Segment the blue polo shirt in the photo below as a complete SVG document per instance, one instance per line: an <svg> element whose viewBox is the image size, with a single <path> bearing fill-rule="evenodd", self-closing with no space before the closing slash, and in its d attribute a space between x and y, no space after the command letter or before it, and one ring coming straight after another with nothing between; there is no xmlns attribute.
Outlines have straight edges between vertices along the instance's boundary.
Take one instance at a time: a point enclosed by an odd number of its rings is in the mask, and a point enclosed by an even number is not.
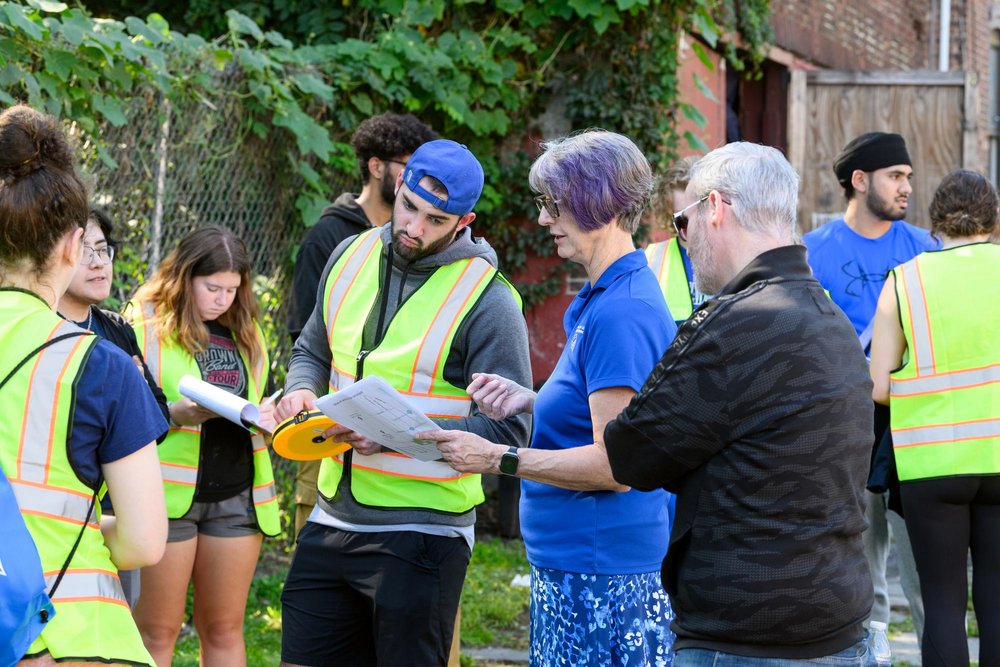
<svg viewBox="0 0 1000 667"><path fill-rule="evenodd" d="M572 302L563 319L567 342L555 369L538 394L534 408L532 448L563 449L591 444L594 440L588 395L605 388L628 387L638 391L674 336L677 328L643 252L639 249L615 261L593 286L588 282ZM520 512L521 528L529 561L537 567L587 574L634 574L658 571L669 542L671 494L661 490L652 492L573 491L523 479Z"/></svg>
<svg viewBox="0 0 1000 667"><path fill-rule="evenodd" d="M925 251L939 249L940 243L926 230L902 221L894 221L888 231L880 237L874 239L863 237L849 227L843 218L829 222L803 236L803 242L808 251L808 261L816 278L849 318L859 336L873 319L878 299L889 271Z"/></svg>

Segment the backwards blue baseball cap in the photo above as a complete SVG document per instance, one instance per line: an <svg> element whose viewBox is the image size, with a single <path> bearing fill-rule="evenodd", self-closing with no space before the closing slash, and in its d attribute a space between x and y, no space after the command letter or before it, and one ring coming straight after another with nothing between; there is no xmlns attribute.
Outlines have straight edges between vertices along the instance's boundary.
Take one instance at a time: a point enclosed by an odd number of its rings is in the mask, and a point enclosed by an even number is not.
<svg viewBox="0 0 1000 667"><path fill-rule="evenodd" d="M484 172L479 162L467 147L454 141L441 139L423 143L412 155L405 165L403 181L410 190L437 208L449 214L463 215L472 211L482 192L484 183ZM429 175L441 182L447 190L447 200L420 186L420 180Z"/></svg>

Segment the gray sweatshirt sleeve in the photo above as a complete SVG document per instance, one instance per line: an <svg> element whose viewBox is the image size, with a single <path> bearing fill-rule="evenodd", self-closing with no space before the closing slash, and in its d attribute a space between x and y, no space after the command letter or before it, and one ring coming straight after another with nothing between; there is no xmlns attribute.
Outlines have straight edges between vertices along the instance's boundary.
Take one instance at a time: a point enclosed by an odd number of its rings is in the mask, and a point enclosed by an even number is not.
<svg viewBox="0 0 1000 667"><path fill-rule="evenodd" d="M317 298L312 313L303 328L293 347L285 383L285 391L290 392L299 389L309 389L319 397L328 393L332 357L327 338L322 291L333 266L354 237L350 237L341 242L330 256L320 278L317 288Z"/></svg>
<svg viewBox="0 0 1000 667"><path fill-rule="evenodd" d="M520 308L505 284L497 278L487 289L477 306L466 319L456 336L444 370L445 378L454 385L465 387L471 382L473 373L495 373L512 380L525 387L532 388L532 380L526 323ZM479 413L474 404L471 416L456 420L436 420L443 428L469 431L493 442L520 447L528 447L531 427L531 416L527 414L517 415L501 421L495 421Z"/></svg>

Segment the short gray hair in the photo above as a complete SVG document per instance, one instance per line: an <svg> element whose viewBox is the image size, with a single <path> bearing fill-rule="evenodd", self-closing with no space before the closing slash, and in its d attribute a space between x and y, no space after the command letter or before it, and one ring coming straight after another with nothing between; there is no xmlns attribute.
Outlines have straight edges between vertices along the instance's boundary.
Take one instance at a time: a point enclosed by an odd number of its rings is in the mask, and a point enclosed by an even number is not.
<svg viewBox="0 0 1000 667"><path fill-rule="evenodd" d="M692 168L689 185L695 198L701 198L714 189L724 194L731 200L734 219L743 228L758 232L777 233L797 238L797 210L799 177L785 157L776 148L748 142L734 142L712 151L697 161Z"/></svg>
<svg viewBox="0 0 1000 667"><path fill-rule="evenodd" d="M544 152L536 159L529 172L529 184L533 190L550 196L559 202L559 207L572 215L580 229L589 231L603 227L616 218L619 227L631 234L636 231L651 197L654 181L649 163L635 143L623 135L603 130L588 130L581 133L543 143Z"/></svg>

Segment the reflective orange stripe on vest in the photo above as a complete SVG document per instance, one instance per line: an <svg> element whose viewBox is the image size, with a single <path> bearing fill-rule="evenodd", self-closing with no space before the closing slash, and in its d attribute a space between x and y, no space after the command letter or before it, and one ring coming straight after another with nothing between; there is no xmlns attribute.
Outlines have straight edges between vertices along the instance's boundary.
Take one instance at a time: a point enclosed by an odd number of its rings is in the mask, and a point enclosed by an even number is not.
<svg viewBox="0 0 1000 667"><path fill-rule="evenodd" d="M921 377L893 380L893 396L904 397L935 393L952 389L960 389L976 387L1000 381L1000 364L995 364L987 367L942 373L927 377Z"/></svg>
<svg viewBox="0 0 1000 667"><path fill-rule="evenodd" d="M383 452L367 456L361 455L355 451L352 455L351 468L378 472L386 475L437 482L454 480L470 476L474 473L463 473L456 471L441 461L423 461L393 452ZM342 466L344 464L343 453L330 458L336 463Z"/></svg>
<svg viewBox="0 0 1000 667"><path fill-rule="evenodd" d="M908 297L910 325L914 340L910 342L910 352L917 376L928 375L935 373L935 365L930 323L918 262L912 260L897 268Z"/></svg>
<svg viewBox="0 0 1000 667"><path fill-rule="evenodd" d="M412 378L409 391L418 394L431 394L436 370L447 352L448 344L453 331L459 325L459 316L468 304L469 299L474 295L482 282L491 278L494 272L493 268L488 262L480 260L469 262L436 315L420 346L411 374Z"/></svg>
<svg viewBox="0 0 1000 667"><path fill-rule="evenodd" d="M378 233L369 233L350 249L343 268L340 272L342 278L332 281L325 303L331 304L330 311L332 315L327 322L328 344L332 349L333 324L351 288L371 254L380 247L380 238Z"/></svg>
<svg viewBox="0 0 1000 667"><path fill-rule="evenodd" d="M17 479L9 479L22 513L32 514L81 526L86 520L91 527L100 528L88 513L93 496L84 494L74 490L58 488Z"/></svg>
<svg viewBox="0 0 1000 667"><path fill-rule="evenodd" d="M86 602L101 601L129 607L122 591L117 572L107 570L75 568L67 570L61 580L53 599L61 603ZM51 590L53 585L58 577L59 571L44 573L47 590Z"/></svg>
<svg viewBox="0 0 1000 667"><path fill-rule="evenodd" d="M893 446L896 448L971 440L992 437L1000 437L1000 419L989 419L961 423L902 428L893 431Z"/></svg>
<svg viewBox="0 0 1000 667"><path fill-rule="evenodd" d="M57 416L59 390L69 362L88 336L82 335L60 341L45 348L35 356L30 373L30 383L24 405L25 415L18 448L16 471L10 475L19 479L44 484L48 482L49 465ZM80 331L75 325L62 321L48 333L46 341L62 335ZM45 443L44 448L38 445Z"/></svg>

